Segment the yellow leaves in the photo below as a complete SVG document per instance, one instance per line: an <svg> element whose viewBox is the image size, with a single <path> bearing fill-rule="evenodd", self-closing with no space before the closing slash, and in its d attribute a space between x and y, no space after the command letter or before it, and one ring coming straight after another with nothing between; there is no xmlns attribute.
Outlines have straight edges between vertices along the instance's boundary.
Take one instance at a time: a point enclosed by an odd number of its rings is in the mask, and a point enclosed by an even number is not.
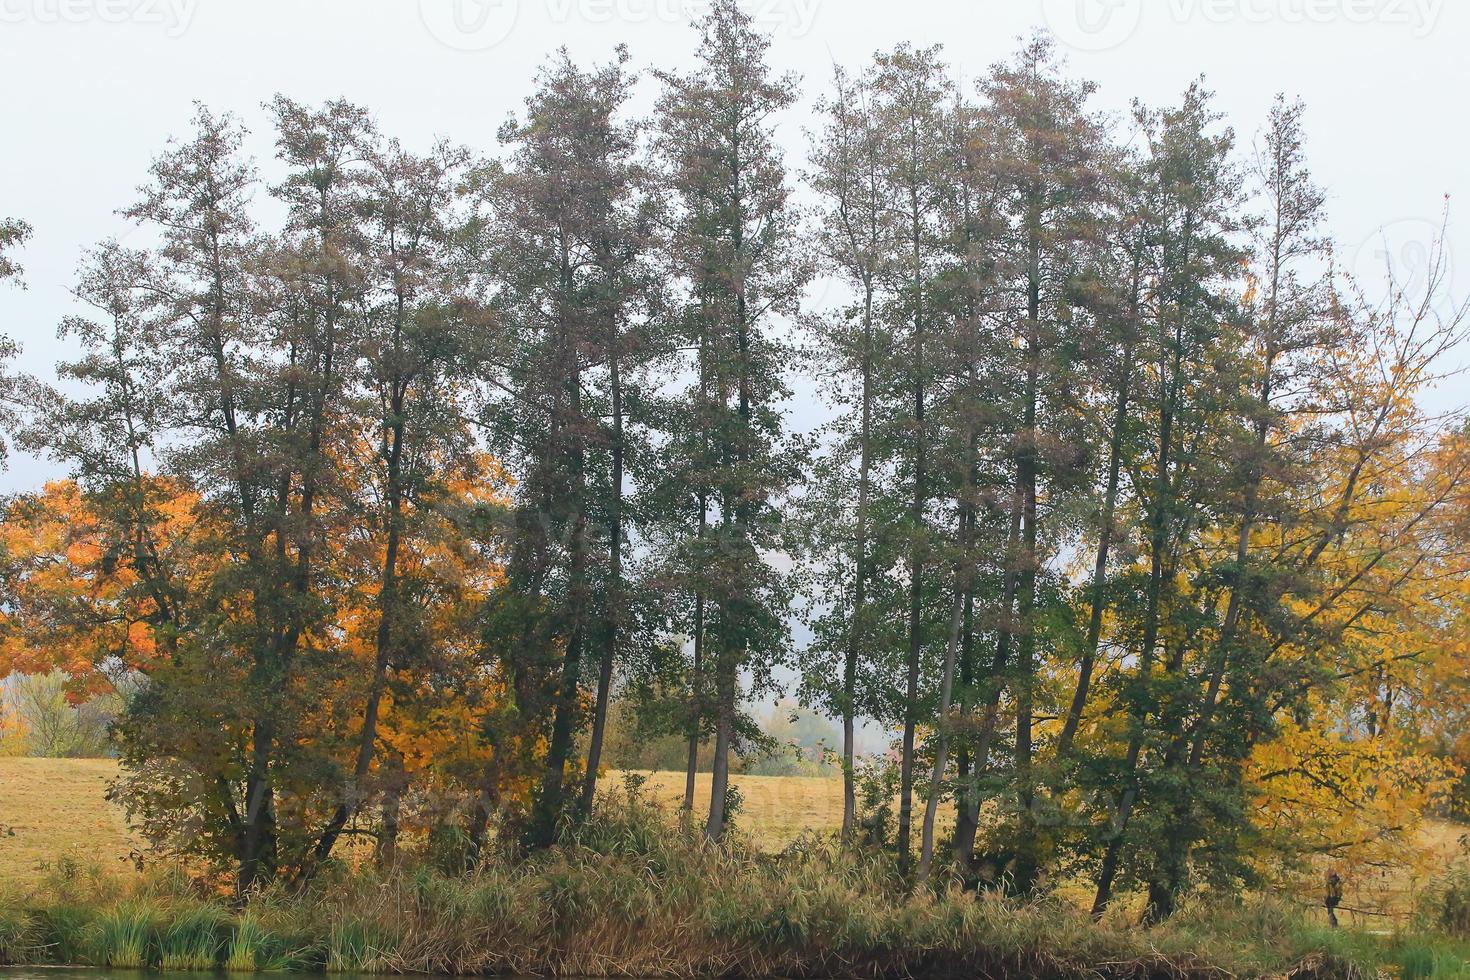
<svg viewBox="0 0 1470 980"><path fill-rule="evenodd" d="M0 699L0 757L11 757L29 754L30 750L28 740L30 728L22 715L6 699Z"/></svg>
<svg viewBox="0 0 1470 980"><path fill-rule="evenodd" d="M1410 739L1389 735L1374 737L1348 735L1340 717L1307 729L1291 721L1284 722L1277 737L1258 746L1248 762L1247 779L1255 806L1251 817L1266 844L1259 858L1266 873L1277 876L1291 871L1276 864L1281 855L1328 858L1347 880L1371 867L1402 864L1416 853L1414 845L1428 810L1446 798L1458 774L1456 768L1421 751Z"/></svg>
<svg viewBox="0 0 1470 980"><path fill-rule="evenodd" d="M1242 263L1246 265L1244 271L1246 279L1246 287L1241 298L1241 304L1248 307L1254 305L1259 295L1259 278L1250 271L1248 264Z"/></svg>

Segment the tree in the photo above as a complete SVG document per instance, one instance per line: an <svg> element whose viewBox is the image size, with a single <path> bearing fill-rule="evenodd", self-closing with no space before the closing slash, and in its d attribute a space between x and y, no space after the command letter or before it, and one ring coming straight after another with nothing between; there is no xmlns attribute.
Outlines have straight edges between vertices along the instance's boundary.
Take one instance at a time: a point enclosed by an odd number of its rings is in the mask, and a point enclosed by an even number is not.
<svg viewBox="0 0 1470 980"><path fill-rule="evenodd" d="M17 345L6 335L0 332L0 465L4 464L8 448L4 436L4 431L13 428L17 422L16 410L22 381L6 373L6 364L18 354ZM32 228L23 221L12 219L0 219L0 284L10 280L24 289L23 269L8 253L24 244L31 234Z"/></svg>
<svg viewBox="0 0 1470 980"><path fill-rule="evenodd" d="M894 600L888 578L877 573L893 565L892 544L878 520L883 473L892 463L895 447L884 442L879 411L893 370L889 362L895 339L882 313L893 241L891 188L884 171L884 137L874 118L875 85L872 69L854 80L839 68L835 74L835 92L820 106L825 128L815 137L808 182L824 199L816 236L830 273L855 292L854 301L834 317L813 320L812 341L826 397L841 413L824 434L825 451L816 462L804 504L809 512L810 587L818 607L803 683L809 698L832 709L841 718L843 782L842 837L849 840L855 829L855 720L861 714L877 716L883 707L870 691L884 682L878 663L895 638L883 635L884 611Z"/></svg>
<svg viewBox="0 0 1470 980"><path fill-rule="evenodd" d="M763 555L781 546L777 499L798 473L782 437L783 349L769 321L795 310L807 271L796 250L799 239L771 118L795 102L794 78L772 77L764 59L770 41L755 31L751 17L730 0L719 0L700 23L699 67L687 75L659 74L666 89L659 102L657 148L675 203L670 259L688 287L690 344L697 349L699 416L713 456L704 482L716 514L696 572L714 612L707 628L715 702L715 759L706 835L717 840L723 835L729 752L733 746L742 670L762 676L785 650L788 596L783 577Z"/></svg>
<svg viewBox="0 0 1470 980"><path fill-rule="evenodd" d="M1102 178L1106 155L1101 124L1086 108L1094 86L1063 78L1052 41L1039 37L1026 44L1013 63L997 67L986 81L988 134L996 145L991 154L1005 227L997 243L1003 256L999 277L1010 294L1001 312L1000 329L1011 336L1003 345L1013 352L991 373L1013 380L1014 387L1000 395L1001 412L1017 422L1009 434L1013 485L1006 568L998 617L999 631L992 673L1008 677L1016 716L1015 757L1017 840L1014 886L1029 891L1039 870L1041 839L1034 821L1036 794L1033 739L1039 644L1045 642L1039 622L1046 591L1045 575L1070 530L1062 525L1081 484L1085 459L1073 448L1084 443L1069 393L1089 386L1084 360L1076 356L1087 341L1073 312L1080 272L1101 232L1098 217L1103 205ZM974 762L980 770L989 762L989 735L982 733L982 746ZM995 712L987 710L985 726L994 725Z"/></svg>
<svg viewBox="0 0 1470 980"><path fill-rule="evenodd" d="M316 841L309 870L328 857L361 798L379 748L378 724L392 674L423 671L417 659L431 647L412 598L421 585L403 567L407 549L430 547L445 529L435 510L449 495L443 480L462 471L462 460L476 448L457 404L469 389L465 380L481 374L484 321L466 288L464 263L454 254L462 218L456 209L470 157L466 151L442 143L424 158L406 152L395 141L381 146L370 131L361 134L357 152L366 161L363 240L364 281L358 333L357 413L364 421L360 446L373 449L366 466L377 504L362 516L383 548L375 579L377 625L355 760L337 808Z"/></svg>
<svg viewBox="0 0 1470 980"><path fill-rule="evenodd" d="M1232 398L1233 377L1208 371L1231 341L1228 284L1242 257L1230 238L1236 228L1240 179L1227 161L1234 134L1210 132L1218 117L1209 109L1209 95L1197 84L1189 88L1179 109L1140 117L1149 134L1150 257L1153 382L1141 397L1153 414L1151 477L1135 477L1144 521L1148 561L1137 618L1137 675L1126 695L1130 713L1130 731L1120 773L1116 815L1098 874L1093 913L1099 916L1110 902L1121 853L1143 786L1138 767L1145 744L1160 738L1159 729L1172 724L1167 692L1182 684L1187 646L1164 620L1179 607L1174 591L1180 553L1205 518L1203 510L1214 484L1201 439L1225 434L1219 404ZM1161 637L1167 646L1160 657Z"/></svg>
<svg viewBox="0 0 1470 980"><path fill-rule="evenodd" d="M514 149L513 164L496 191L501 204L500 255L508 286L501 300L508 330L501 342L509 396L496 404L492 427L503 458L515 462L523 488L514 576L546 605L529 643L556 665L548 755L532 836L539 845L550 844L566 805L569 762L584 712L579 695L587 662L597 665L597 685L586 774L578 802L584 812L592 803L615 664L629 624L623 562L627 541L622 501L627 468L626 375L645 361L643 341L629 330L645 275L640 264L647 237L637 195L640 172L632 159L638 128L621 118L633 80L623 71L628 55L621 49L613 62L590 73L575 68L564 51L542 74L523 123L508 123L500 138Z"/></svg>
<svg viewBox="0 0 1470 980"><path fill-rule="evenodd" d="M1237 467L1226 484L1236 500L1227 510L1234 518L1234 545L1201 580L1219 582L1226 597L1214 634L1214 649L1207 652L1203 696L1174 709L1175 716L1190 715L1188 727L1178 722L1162 762L1164 770L1198 772L1203 764L1207 729L1212 726L1228 670L1250 656L1248 644L1241 644L1242 620L1276 621L1278 596L1289 586L1282 571L1256 559L1250 544L1262 510L1283 526L1294 522L1293 501L1300 499L1307 452L1325 435L1318 420L1331 409L1315 395L1323 390L1322 353L1351 340L1331 314L1334 299L1329 281L1309 269L1327 258L1327 245L1317 234L1323 215L1324 195L1314 186L1304 164L1300 120L1302 107L1277 100L1258 160L1256 177L1266 204L1265 218L1256 232L1252 280L1242 302L1245 325L1240 361L1242 381L1239 429L1232 430L1238 441L1226 450ZM1191 786L1175 792L1172 827L1164 839L1167 851L1166 880L1150 884L1155 916L1169 913L1181 888L1187 838L1195 828L1190 816L1191 797L1199 791ZM1238 782L1238 773L1227 772L1229 784Z"/></svg>
<svg viewBox="0 0 1470 980"><path fill-rule="evenodd" d="M68 677L59 671L45 674L19 674L7 679L1 698L6 714L19 722L25 754L45 758L98 758L107 756L109 747L108 730L120 700L117 696L104 694L78 702L68 695Z"/></svg>
<svg viewBox="0 0 1470 980"><path fill-rule="evenodd" d="M889 314L898 333L903 362L895 387L906 404L900 409L907 452L899 461L897 478L907 499L907 515L901 518L907 556L907 646L901 695L903 733L900 762L900 805L897 843L901 868L906 872L910 863L916 735L920 717L920 680L929 631L930 584L925 575L931 545L928 513L932 492L928 461L933 441L927 410L936 369L933 336L941 316L933 296L946 230L942 220L948 177L954 158L944 114L953 92L936 48L918 50L904 46L878 58L874 81L876 126L888 135L883 158L884 177L891 189L894 260L887 269L892 297Z"/></svg>
<svg viewBox="0 0 1470 980"><path fill-rule="evenodd" d="M171 760L179 778L131 779L124 789L133 808L164 837L177 831L178 810L199 807L218 821L190 846L236 858L242 891L274 875L283 862L298 865L310 833L295 813L283 829L276 792L315 768L314 745L294 735L312 697L299 672L322 664L297 656L327 617L332 578L325 573L327 500L339 489L345 379L354 363L352 320L362 295L355 220L358 196L355 142L367 125L361 109L334 103L317 113L280 98L272 105L288 176L276 192L287 206L287 232L279 241L260 242L247 212L254 174L237 159L242 134L233 120L199 109L195 137L159 157L132 217L158 227L163 245L146 259L107 249L85 287L112 324L76 328L94 354L76 370L100 390L97 400L60 408L52 422L80 437L55 443L59 455L76 465L92 499L113 501L102 513L110 534L134 543L127 568L151 595L151 616L170 656L159 664L119 727L125 761L155 766ZM197 494L206 552L199 581L178 581L179 567L153 559L149 485ZM142 450L154 446L173 479L160 485L143 475ZM248 697L212 699L204 692L231 682Z"/></svg>

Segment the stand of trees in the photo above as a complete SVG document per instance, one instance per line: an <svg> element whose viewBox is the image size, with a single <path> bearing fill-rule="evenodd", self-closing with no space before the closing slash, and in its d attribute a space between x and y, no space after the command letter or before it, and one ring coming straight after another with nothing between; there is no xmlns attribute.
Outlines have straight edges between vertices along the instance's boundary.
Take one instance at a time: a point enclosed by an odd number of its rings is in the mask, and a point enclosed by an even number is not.
<svg viewBox="0 0 1470 980"><path fill-rule="evenodd" d="M122 674L138 678L113 733L125 770L115 792L156 845L231 868L242 892L277 878L306 882L355 834L391 861L402 833L459 829L469 866L487 845L545 848L592 811L615 692L647 731L688 740L688 808L715 841L725 833L729 759L756 736L744 706L786 665L800 670L802 699L840 720L845 840L861 839L856 727L874 720L896 733L898 868L919 882L947 869L967 884L1029 892L1060 876L1090 878L1099 915L1122 888L1142 887L1155 920L1201 883L1229 887L1324 855L1350 864L1392 856L1457 777L1444 752L1462 723L1470 439L1458 423L1418 408L1465 334L1466 310L1446 302L1446 250L1375 300L1339 273L1305 155L1302 107L1279 99L1255 145L1241 148L1198 83L1174 105L1107 120L1041 37L966 91L951 79L939 50L900 46L836 78L816 109L806 172L791 173L776 137L800 90L766 64L768 43L733 0L719 0L702 22L695 69L654 75L662 94L650 119L633 117L628 52L588 69L554 56L491 160L447 142L415 154L383 134L361 106L271 101L277 156L268 186L245 156L240 122L201 107L190 135L163 150L127 214L158 245L140 252L109 242L87 254L74 292L85 312L61 324L82 354L59 368L69 394L0 374L5 427L73 476L7 502L0 552L0 668L67 674L78 698ZM817 433L795 432L786 408L793 383L816 384L832 411ZM712 745L713 792L695 800L693 768ZM833 303L802 309L812 277L826 278ZM949 799L958 825L941 841L935 813ZM256 202L269 195L283 219L262 227ZM797 650L788 634L799 615L813 638ZM5 222L0 247L17 245L27 227Z"/></svg>

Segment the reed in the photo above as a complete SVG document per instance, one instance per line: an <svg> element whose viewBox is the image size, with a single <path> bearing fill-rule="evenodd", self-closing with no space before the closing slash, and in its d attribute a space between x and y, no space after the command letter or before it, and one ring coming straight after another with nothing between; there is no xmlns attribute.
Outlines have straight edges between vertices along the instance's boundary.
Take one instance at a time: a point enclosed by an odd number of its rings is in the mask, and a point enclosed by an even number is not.
<svg viewBox="0 0 1470 980"><path fill-rule="evenodd" d="M190 904L169 913L160 934L160 965L164 970L185 971L209 970L219 965L232 924L229 916L219 906L208 904Z"/></svg>
<svg viewBox="0 0 1470 980"><path fill-rule="evenodd" d="M95 920L94 935L91 944L95 950L93 964L124 969L142 969L155 965L156 913L164 909L155 910L140 901L127 901L103 910Z"/></svg>

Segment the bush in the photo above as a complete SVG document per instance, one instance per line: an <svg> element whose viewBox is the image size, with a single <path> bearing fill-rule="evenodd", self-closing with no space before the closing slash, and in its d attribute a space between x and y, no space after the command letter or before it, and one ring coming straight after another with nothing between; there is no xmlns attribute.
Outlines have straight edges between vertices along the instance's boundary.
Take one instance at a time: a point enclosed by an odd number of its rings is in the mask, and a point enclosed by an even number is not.
<svg viewBox="0 0 1470 980"><path fill-rule="evenodd" d="M1436 880L1427 891L1420 909L1421 917L1429 927L1462 939L1470 939L1470 868L1461 866L1453 869Z"/></svg>

